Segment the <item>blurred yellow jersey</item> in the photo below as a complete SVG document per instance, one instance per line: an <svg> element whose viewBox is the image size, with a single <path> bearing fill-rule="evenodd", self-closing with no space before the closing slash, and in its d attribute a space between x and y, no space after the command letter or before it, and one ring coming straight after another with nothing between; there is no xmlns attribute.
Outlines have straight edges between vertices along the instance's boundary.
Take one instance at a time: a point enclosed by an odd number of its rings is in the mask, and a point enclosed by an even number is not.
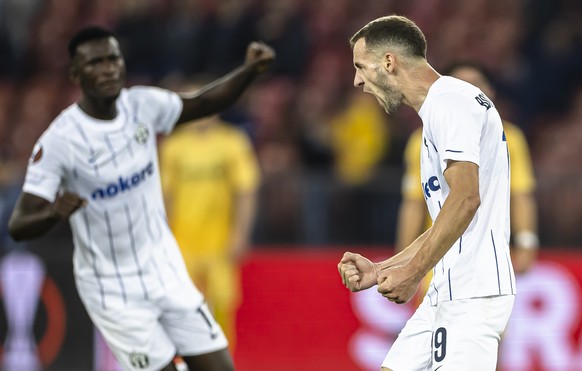
<svg viewBox="0 0 582 371"><path fill-rule="evenodd" d="M366 94L357 94L352 96L345 110L331 120L331 142L336 158L336 170L340 178L349 185L358 185L369 181L385 153L388 143L389 127L386 123L385 115L375 100Z"/></svg>
<svg viewBox="0 0 582 371"><path fill-rule="evenodd" d="M503 124L509 150L511 165L510 185L511 193L531 192L535 186L535 181L528 147L523 132L516 126L504 120ZM407 144L404 155L405 166L406 170L403 178L402 189L402 195L404 199L424 200L420 177L420 151L422 140L422 128L418 128L412 133Z"/></svg>
<svg viewBox="0 0 582 371"><path fill-rule="evenodd" d="M233 214L233 198L236 193L256 190L261 179L254 151L246 134L236 128L224 123L214 123L201 131L191 127L180 128L162 143L160 153L162 187L168 203L168 219L178 243L183 252L188 255L214 256L225 253L232 229Z"/></svg>

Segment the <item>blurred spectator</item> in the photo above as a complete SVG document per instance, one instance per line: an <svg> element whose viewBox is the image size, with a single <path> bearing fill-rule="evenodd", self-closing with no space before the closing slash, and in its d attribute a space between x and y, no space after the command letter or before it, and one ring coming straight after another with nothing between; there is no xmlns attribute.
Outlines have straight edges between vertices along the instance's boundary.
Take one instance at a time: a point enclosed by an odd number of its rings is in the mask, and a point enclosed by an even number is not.
<svg viewBox="0 0 582 371"><path fill-rule="evenodd" d="M296 77L300 77L304 70L307 59L310 52L310 48L304 15L300 13L300 2L296 0L272 0L264 2L264 6L263 13L257 23L257 38L263 40L273 47L278 54L278 58L274 64L272 70L275 74L281 74Z"/></svg>
<svg viewBox="0 0 582 371"><path fill-rule="evenodd" d="M1 0L0 6L0 94L0 158L23 162L32 148L32 135L48 125L47 112L57 112L72 102L77 92L66 80L66 39L81 25L98 24L116 29L131 73L127 78L130 85L155 83L168 78L182 80L198 73L222 73L241 61L248 40L261 39L272 44L279 55L270 76L247 92L238 105L223 116L245 128L256 142L260 164L265 173L257 229L261 241L324 243L348 241L331 233L338 229L330 215L334 213L333 202L351 204L342 196L335 197L343 183L331 175L346 161L338 157L332 118L347 108L353 75L347 39L360 24L379 15L394 13L406 15L415 20L433 41L428 53L436 68L442 68L453 60L466 59L479 60L497 76L498 96L496 105L503 116L513 120L524 130L527 137L543 141L542 134L558 138L572 130L576 105L567 106L582 77L582 32L578 26L582 17L582 3L572 0L545 1L541 0L504 1L412 0L407 2L364 0L354 2L346 0L134 0ZM376 166L379 175L362 188L362 193L383 192L383 202L398 203L398 193L394 187L400 180L403 136L412 130L400 111L391 121L402 121L403 125L389 125L391 138L383 158ZM562 234L546 228L544 238L549 243L582 243L582 236L574 231ZM540 197L548 197L554 191L550 171L539 171ZM546 152L539 143L533 150L533 156L541 161L533 164L556 169L546 163L560 154L574 149L557 149L544 160L535 151ZM570 187L574 197L582 196L574 176L565 176L562 187ZM568 204L553 205L542 201L539 214L544 215L546 209L570 208ZM365 241L361 226L355 226L355 240ZM361 223L371 225L374 212L370 211ZM374 225L374 233L392 233ZM378 218L396 218L391 212Z"/></svg>

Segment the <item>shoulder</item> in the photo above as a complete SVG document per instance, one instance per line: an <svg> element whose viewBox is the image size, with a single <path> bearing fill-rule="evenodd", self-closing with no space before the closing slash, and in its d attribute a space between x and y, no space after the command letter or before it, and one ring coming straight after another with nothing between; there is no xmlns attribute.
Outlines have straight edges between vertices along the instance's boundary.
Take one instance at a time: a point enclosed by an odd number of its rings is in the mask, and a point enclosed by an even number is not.
<svg viewBox="0 0 582 371"><path fill-rule="evenodd" d="M176 150L183 150L183 148L187 148L190 135L187 128L179 128L174 131L171 135L165 136L160 140L160 147L162 151L166 152Z"/></svg>
<svg viewBox="0 0 582 371"><path fill-rule="evenodd" d="M219 131L220 129L224 134L224 135L235 138L244 139L248 139L248 134L241 128L233 124L225 123L226 122L222 122L218 124Z"/></svg>
<svg viewBox="0 0 582 371"><path fill-rule="evenodd" d="M422 127L415 129L411 135L410 136L407 143L407 147L411 148L415 148L420 147L422 140Z"/></svg>
<svg viewBox="0 0 582 371"><path fill-rule="evenodd" d="M172 95L178 95L170 90L159 88L155 86L136 85L131 87L132 88L123 89L121 93L121 97L129 100L148 99L148 98L153 99L160 97Z"/></svg>
<svg viewBox="0 0 582 371"><path fill-rule="evenodd" d="M473 109L487 108L491 108L493 104L490 99L485 96L478 88L462 80L447 76L443 76L434 83L431 87L427 96L427 102L432 109L436 109L443 108L447 109L452 106L459 108Z"/></svg>
<svg viewBox="0 0 582 371"><path fill-rule="evenodd" d="M74 117L73 110L73 106L71 106L61 112L51 123L43 133L40 138L46 140L48 139L52 141L67 141L67 138L70 138L71 133L76 132L75 126L77 125Z"/></svg>
<svg viewBox="0 0 582 371"><path fill-rule="evenodd" d="M517 140L524 138L524 134L522 130L519 127L512 123L508 121L503 121L503 125L504 131L508 140L511 140L511 138L517 138Z"/></svg>

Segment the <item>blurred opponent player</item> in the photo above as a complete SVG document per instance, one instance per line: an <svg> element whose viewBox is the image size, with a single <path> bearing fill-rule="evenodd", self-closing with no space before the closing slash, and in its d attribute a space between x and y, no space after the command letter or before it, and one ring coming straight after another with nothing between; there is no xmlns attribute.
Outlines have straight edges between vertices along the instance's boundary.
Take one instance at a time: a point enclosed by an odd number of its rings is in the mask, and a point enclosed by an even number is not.
<svg viewBox="0 0 582 371"><path fill-rule="evenodd" d="M70 75L73 82L81 87L82 94L80 100L63 111L38 140L29 163L23 189L11 218L9 228L14 240L30 239L42 235L62 220L70 220L74 242L74 271L78 292L90 316L121 365L127 370L176 370L172 360L176 354L182 356L191 370L232 370L234 365L227 349L227 340L209 312L203 297L190 280L176 242L167 224L161 189L157 156L156 133L169 134L176 125L210 115L227 107L234 102L256 76L267 68L274 57L274 51L262 43L251 43L248 47L245 63L224 77L198 91L180 95L159 88L138 86L125 89L125 64L117 39L107 30L95 26L79 31L69 42L69 51L72 61Z"/></svg>
<svg viewBox="0 0 582 371"><path fill-rule="evenodd" d="M241 299L239 264L247 251L255 214L257 199L256 194L260 179L259 166L250 141L246 133L230 124L224 122L217 116L212 116L180 128L171 136L163 141L160 148L160 163L162 184L169 223L179 245L191 278L206 298L215 317L225 333L232 352L235 345L235 323L236 311Z"/></svg>
<svg viewBox="0 0 582 371"><path fill-rule="evenodd" d="M501 119L492 101L475 86L453 77L440 75L426 60L427 42L422 32L409 18L393 15L373 20L357 32L350 40L353 51L353 62L355 69L354 85L373 95L390 115L403 103L417 111L423 123L421 154L421 182L433 225L400 253L384 261L374 263L360 254L346 252L337 266L344 285L351 291L365 290L377 285L378 292L387 299L400 304L408 302L417 290L420 281L432 269L433 275L430 287L422 303L408 321L391 347L382 365L382 370L495 370L499 341L511 313L515 296L515 279L509 251L509 185L510 161Z"/></svg>

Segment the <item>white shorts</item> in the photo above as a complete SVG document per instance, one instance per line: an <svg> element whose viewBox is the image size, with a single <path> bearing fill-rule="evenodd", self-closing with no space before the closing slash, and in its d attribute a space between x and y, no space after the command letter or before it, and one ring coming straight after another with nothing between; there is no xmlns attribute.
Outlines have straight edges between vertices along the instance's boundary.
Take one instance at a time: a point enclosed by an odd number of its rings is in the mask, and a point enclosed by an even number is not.
<svg viewBox="0 0 582 371"><path fill-rule="evenodd" d="M192 295L192 287L175 286L173 290L168 291L162 296L150 300L131 298L125 306L118 305L108 308L96 304L94 300L83 300L89 315L124 370L147 371L159 370L169 364L175 355L190 356L204 354L227 348L228 342L220 326L216 323L205 302L200 301L200 294L196 292ZM87 292L81 288L85 285L78 283L82 300L87 298Z"/></svg>
<svg viewBox="0 0 582 371"><path fill-rule="evenodd" d="M448 371L492 371L496 369L499 339L506 326L513 307L515 295L465 299L441 302L432 307L426 296L422 303L400 333L381 366L394 371L427 371L431 370Z"/></svg>

